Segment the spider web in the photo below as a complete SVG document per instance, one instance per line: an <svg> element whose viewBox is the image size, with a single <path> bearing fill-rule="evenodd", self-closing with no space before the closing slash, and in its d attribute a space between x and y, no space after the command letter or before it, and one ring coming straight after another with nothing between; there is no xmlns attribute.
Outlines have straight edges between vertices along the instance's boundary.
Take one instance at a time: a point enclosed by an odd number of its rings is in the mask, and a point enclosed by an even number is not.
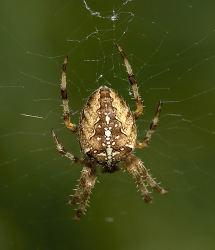
<svg viewBox="0 0 215 250"><path fill-rule="evenodd" d="M108 2L91 0L58 1L23 0L17 2L12 0L1 2L1 45L0 49L1 77L0 89L1 139L0 165L1 173L1 204L0 208L1 220L1 249L71 249L71 241L75 249L101 249L101 243L104 249L140 249L214 249L214 211L215 207L213 185L215 177L214 164L215 114L214 110L215 50L214 1L210 0L206 3L202 1L184 0L165 1L117 0ZM61 68L64 56L68 52L69 58L67 74L69 103L71 111L71 121L78 124L80 112L91 92L103 85L113 88L121 94L131 108L135 111L135 104L122 59L115 46L116 41L120 44L132 66L145 107L143 116L137 121L139 140L143 139L155 112L158 101L163 99L163 106L159 123L148 147L135 152L159 183L170 190L169 194L164 196L152 192L153 204L148 206L142 200L129 173L121 171L111 174L102 174L98 170L98 181L90 198L90 207L79 223L73 223L74 210L65 204L77 183L82 166L71 163L57 152L50 131L53 127L65 149L77 156L81 157L77 136L66 130L62 122L62 111L60 93Z"/></svg>

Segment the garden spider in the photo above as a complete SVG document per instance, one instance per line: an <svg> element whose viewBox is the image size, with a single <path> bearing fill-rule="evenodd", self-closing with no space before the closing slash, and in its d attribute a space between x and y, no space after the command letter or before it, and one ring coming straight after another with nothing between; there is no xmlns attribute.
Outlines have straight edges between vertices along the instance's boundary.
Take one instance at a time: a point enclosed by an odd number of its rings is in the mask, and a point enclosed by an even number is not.
<svg viewBox="0 0 215 250"><path fill-rule="evenodd" d="M143 148L147 146L152 135L156 127L161 110L162 102L158 103L157 111L143 142L137 142L137 133L135 120L139 118L143 111L143 107L141 99L139 95L135 78L130 65L123 51L117 43L116 46L120 53L124 61L130 83L132 87L137 108L135 112L131 112L129 108L124 101L113 89L103 86L92 93L83 109L78 126L70 122L69 107L67 98L66 81L66 69L68 56L65 57L62 69L61 90L64 122L67 129L79 135L79 141L83 157L80 159L67 152L59 142L54 130L52 130L52 135L57 147L57 149L60 153L68 158L73 162L84 165L77 189L68 204L76 204L80 198L79 206L74 219L79 219L86 209L92 188L94 187L97 177L96 172L98 164L103 166L103 171L112 173L118 170L118 165L121 161L124 166L134 178L146 202L150 202L152 199L147 188L142 179L143 177L149 185L158 192L164 194L168 192L158 185L148 172L141 160L136 157L132 152L136 148Z"/></svg>

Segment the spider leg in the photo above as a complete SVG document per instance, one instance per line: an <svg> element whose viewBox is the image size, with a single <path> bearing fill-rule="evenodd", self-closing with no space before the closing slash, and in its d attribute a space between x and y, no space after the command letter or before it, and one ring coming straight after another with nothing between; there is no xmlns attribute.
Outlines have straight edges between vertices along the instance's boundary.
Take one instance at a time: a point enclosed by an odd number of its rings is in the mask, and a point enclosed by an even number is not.
<svg viewBox="0 0 215 250"><path fill-rule="evenodd" d="M168 193L168 191L164 189L156 183L156 182L148 172L147 170L141 161L138 159L139 160L138 165L137 165L140 172L143 177L151 187L159 193L164 194Z"/></svg>
<svg viewBox="0 0 215 250"><path fill-rule="evenodd" d="M53 129L52 128L51 132L56 145L57 149L59 152L60 153L71 160L72 161L76 163L83 164L84 162L84 160L82 159L80 159L72 155L71 153L67 152L59 142L59 141Z"/></svg>
<svg viewBox="0 0 215 250"><path fill-rule="evenodd" d="M138 119L143 112L143 107L141 98L138 92L138 88L136 82L135 77L133 73L132 69L125 55L125 54L121 48L117 43L116 46L120 53L124 61L125 66L128 74L128 78L132 87L133 92L135 101L136 103L137 108L134 114L135 119Z"/></svg>
<svg viewBox="0 0 215 250"><path fill-rule="evenodd" d="M68 204L72 205L77 203L78 200L81 196L85 187L87 179L89 178L91 170L90 168L85 166L82 170L81 178L79 180L79 184L74 195L70 195L72 196L72 199L68 201Z"/></svg>
<svg viewBox="0 0 215 250"><path fill-rule="evenodd" d="M91 174L87 176L86 175L85 183L85 187L82 194L81 201L77 210L76 215L74 219L76 220L80 219L81 215L85 212L86 208L86 207L88 203L92 188L94 187L97 178L96 173L97 172L91 172Z"/></svg>
<svg viewBox="0 0 215 250"><path fill-rule="evenodd" d="M140 191L144 198L144 199L147 203L151 202L152 198L149 193L149 192L146 187L146 186L143 182L141 175L138 171L138 165L140 161L137 157L132 154L130 154L123 162L124 166L133 176L138 186Z"/></svg>
<svg viewBox="0 0 215 250"><path fill-rule="evenodd" d="M144 165L143 164L140 159L138 159L135 155L131 154L123 161L124 165L128 171L132 174L137 183L140 190L146 202L150 202L152 199L145 185L142 180L142 176L146 180L149 185L158 192L162 194L164 194L168 192L158 185L148 172Z"/></svg>
<svg viewBox="0 0 215 250"><path fill-rule="evenodd" d="M75 133L79 132L78 131L78 127L74 124L70 122L69 108L67 96L67 92L66 85L67 85L66 78L66 70L68 59L68 55L66 55L62 68L61 88L61 93L63 108L63 116L65 125L67 129Z"/></svg>
<svg viewBox="0 0 215 250"><path fill-rule="evenodd" d="M136 146L136 148L141 148L139 149L146 147L148 144L151 138L152 134L153 134L158 122L160 113L161 112L162 102L163 101L159 101L155 116L153 119L149 129L145 137L143 142L138 142Z"/></svg>

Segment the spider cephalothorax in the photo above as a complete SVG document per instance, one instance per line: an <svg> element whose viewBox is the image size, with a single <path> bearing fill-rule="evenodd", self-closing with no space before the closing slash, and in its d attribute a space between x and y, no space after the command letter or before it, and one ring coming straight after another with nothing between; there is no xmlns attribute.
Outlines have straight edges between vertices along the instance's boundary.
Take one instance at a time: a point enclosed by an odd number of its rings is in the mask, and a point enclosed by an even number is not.
<svg viewBox="0 0 215 250"><path fill-rule="evenodd" d="M80 145L83 155L81 159L75 157L64 149L59 142L53 130L52 134L59 152L73 161L84 165L78 187L68 204L76 204L80 198L79 208L77 210L75 219L79 219L84 212L86 208L92 188L94 187L97 176L96 175L97 165L103 165L103 171L112 173L118 169L118 165L121 161L124 166L133 176L146 202L150 202L152 199L142 179L142 176L151 187L160 193L164 194L168 192L160 187L150 175L141 161L131 152L136 148L143 148L147 145L158 122L158 118L161 110L162 102L158 103L157 111L143 142L137 142L136 121L143 112L143 107L141 99L138 92L137 84L130 65L118 43L116 45L124 61L128 73L128 77L132 87L137 108L135 112L132 113L122 98L112 89L105 86L102 86L93 93L88 100L81 114L79 127L70 122L69 109L67 97L66 82L66 69L68 58L66 55L62 70L61 93L63 105L63 113L65 125L69 130L78 134Z"/></svg>

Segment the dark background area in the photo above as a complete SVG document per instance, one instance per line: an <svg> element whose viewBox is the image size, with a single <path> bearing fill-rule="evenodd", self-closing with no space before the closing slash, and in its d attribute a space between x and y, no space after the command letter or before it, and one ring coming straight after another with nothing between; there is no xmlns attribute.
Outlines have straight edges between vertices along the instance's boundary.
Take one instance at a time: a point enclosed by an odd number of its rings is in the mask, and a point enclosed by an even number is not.
<svg viewBox="0 0 215 250"><path fill-rule="evenodd" d="M215 104L214 92L215 88L215 31L214 1L148 1L137 0L133 1L118 0L105 2L92 0L80 1L61 1L11 0L0 3L0 66L1 70L0 85L0 189L0 249L34 249L38 250L59 249L104 249L121 250L160 249L188 250L215 249L214 233L215 190L214 186L215 172L214 168ZM73 192L81 173L82 165L74 164L57 153L50 131L53 127L61 142L68 151L79 157L81 156L77 136L67 131L63 124L60 91L61 68L65 53L69 55L67 78L72 122L78 123L80 113L88 97L94 90L103 85L113 88L121 94L131 108L135 111L135 105L123 62L114 44L118 42L125 52L134 72L145 107L144 115L137 121L139 140L143 140L145 134L154 115L158 101L163 99L163 106L158 126L148 147L134 152L143 162L152 175L170 192L164 196L152 191L153 203L149 205L143 201L131 175L122 170L112 174L103 174L98 170L98 182L91 195L90 204L86 214L79 222L73 221L75 211L73 207L66 205L66 201Z"/></svg>

